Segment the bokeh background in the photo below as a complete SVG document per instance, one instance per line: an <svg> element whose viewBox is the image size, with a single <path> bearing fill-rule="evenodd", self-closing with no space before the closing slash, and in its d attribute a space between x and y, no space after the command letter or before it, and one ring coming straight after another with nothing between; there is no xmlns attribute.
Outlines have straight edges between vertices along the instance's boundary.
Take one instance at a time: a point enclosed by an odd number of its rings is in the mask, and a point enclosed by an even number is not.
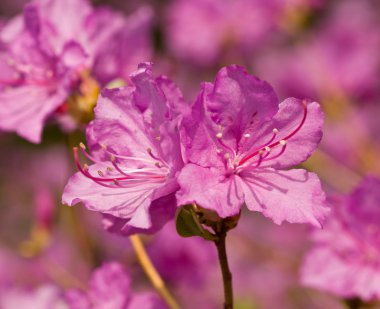
<svg viewBox="0 0 380 309"><path fill-rule="evenodd" d="M188 101L194 100L202 81L212 81L219 68L231 64L244 65L248 71L271 84L281 100L290 97L309 98L322 104L325 115L324 135L320 148L303 166L320 176L325 190L332 196L349 193L367 173L380 176L380 3L376 0L188 0L145 1L93 0L94 7L106 5L128 16L143 6L152 8L152 20L148 34L150 60L155 63L155 73L169 75L183 90ZM42 144L34 145L11 133L0 132L0 290L0 299L15 292L18 299L31 299L34 292L47 285L58 286L61 290L85 286L93 269L107 261L117 261L123 264L131 276L134 290L141 291L151 288L134 255L128 239L104 232L98 215L78 206L71 208L60 204L63 188L68 178L75 170L71 149L73 145L85 140L83 132L79 129L67 135L61 132L57 124L52 123L45 127ZM279 227L259 214L244 212L237 228L230 233L228 245L236 297L236 309L325 309L346 308L340 298L328 293L304 287L299 281L300 268L304 255L311 246L310 230L309 226L284 224ZM144 241L153 260L171 290L185 308L220 308L222 288L215 248L201 238L183 239L176 235L174 224L169 224L155 236L145 236ZM0 27L21 12L26 0L0 0ZM46 308L35 304L24 308Z"/></svg>

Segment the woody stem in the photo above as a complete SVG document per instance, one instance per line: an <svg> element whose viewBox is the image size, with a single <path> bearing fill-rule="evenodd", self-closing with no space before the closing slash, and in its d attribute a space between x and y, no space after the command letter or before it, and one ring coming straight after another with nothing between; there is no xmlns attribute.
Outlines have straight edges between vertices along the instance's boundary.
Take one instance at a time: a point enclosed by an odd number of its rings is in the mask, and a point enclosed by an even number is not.
<svg viewBox="0 0 380 309"><path fill-rule="evenodd" d="M214 241L216 245L218 253L219 261L223 279L224 291L224 309L233 309L233 293L232 280L232 276L231 272L229 268L227 255L226 250L226 239L227 233L223 226L222 226L220 230L216 232L218 239Z"/></svg>

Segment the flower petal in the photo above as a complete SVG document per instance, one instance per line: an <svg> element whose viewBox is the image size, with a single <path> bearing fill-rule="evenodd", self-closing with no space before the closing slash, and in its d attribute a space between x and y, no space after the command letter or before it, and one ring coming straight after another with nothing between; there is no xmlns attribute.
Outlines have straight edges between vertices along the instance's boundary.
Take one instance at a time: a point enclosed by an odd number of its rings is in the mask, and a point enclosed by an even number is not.
<svg viewBox="0 0 380 309"><path fill-rule="evenodd" d="M329 211L325 204L325 195L321 187L320 181L316 175L301 169L297 169L286 171L278 171L269 169L256 169L255 172L244 171L241 175L240 182L244 192L244 200L249 210L262 212L267 217L271 218L276 224L281 224L284 220L293 223L304 223L308 222L317 227L321 227L321 222L325 217Z"/></svg>
<svg viewBox="0 0 380 309"><path fill-rule="evenodd" d="M249 142L251 148L260 147L269 141L273 135L273 130L277 128L278 132L274 140L271 144L280 141L293 133L296 133L286 140L286 148L283 154L274 159L269 159L282 151L283 146L280 144L271 149L271 154L267 159L263 160L263 165L267 165L278 169L287 168L298 164L306 160L316 148L322 137L322 130L324 117L319 104L315 102L305 102L307 107L305 122L302 125L302 120L305 114L304 104L301 100L293 98L288 98L279 105L280 109L273 119L261 127Z"/></svg>
<svg viewBox="0 0 380 309"><path fill-rule="evenodd" d="M324 246L318 246L309 252L303 265L301 273L301 279L302 283L310 287L326 291L331 292L344 298L359 297L365 301L369 301L380 297L380 273L376 264L363 262L363 258L360 252L358 254L352 253L349 259L345 256L341 256L332 248Z"/></svg>
<svg viewBox="0 0 380 309"><path fill-rule="evenodd" d="M178 176L178 181L181 188L177 194L178 205L180 206L194 203L206 209L214 210L221 218L237 215L240 211L243 204L243 195L240 186L236 181L236 176L231 176L230 178L226 178L220 170L213 168L205 168L192 164L187 164L181 171Z"/></svg>
<svg viewBox="0 0 380 309"><path fill-rule="evenodd" d="M144 213L137 219L135 215L132 220L118 218L110 215L104 215L103 224L106 230L110 232L120 234L124 236L127 236L138 233L151 234L156 232L162 228L166 223L174 218L176 207L176 199L174 194L171 194L155 200L151 204L146 212L144 217Z"/></svg>
<svg viewBox="0 0 380 309"><path fill-rule="evenodd" d="M132 188L111 188L103 186L86 177L82 173L78 172L72 176L65 188L62 198L63 203L72 206L80 202L81 202L90 210L113 215L122 218L131 219L137 212L139 208L148 209L151 202L151 198L154 192L162 184L156 184L142 183ZM95 164L89 167L89 173L96 176L98 170L105 171L107 167L105 164Z"/></svg>
<svg viewBox="0 0 380 309"><path fill-rule="evenodd" d="M268 83L248 74L244 68L236 65L232 65L221 69L217 75L214 84L206 83L204 85L203 103L209 119L213 122L214 126L222 126L223 134L227 139L231 136L235 141L234 147L238 143L245 133L253 131L257 128L264 122L270 120L276 113L278 109L278 99L273 89Z"/></svg>

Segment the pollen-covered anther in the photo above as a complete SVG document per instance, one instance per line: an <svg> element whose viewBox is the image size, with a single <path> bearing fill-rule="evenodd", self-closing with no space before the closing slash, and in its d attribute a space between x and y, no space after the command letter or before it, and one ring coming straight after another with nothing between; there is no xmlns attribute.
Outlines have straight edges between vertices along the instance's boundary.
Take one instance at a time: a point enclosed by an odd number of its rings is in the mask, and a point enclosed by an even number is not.
<svg viewBox="0 0 380 309"><path fill-rule="evenodd" d="M104 150L108 149L106 148L108 147L104 144L100 144L101 148Z"/></svg>
<svg viewBox="0 0 380 309"><path fill-rule="evenodd" d="M112 172L115 170L111 167L107 167L107 169L106 167L107 171Z"/></svg>
<svg viewBox="0 0 380 309"><path fill-rule="evenodd" d="M251 136L251 134L249 133L247 133L245 134L244 135L245 138L250 138Z"/></svg>
<svg viewBox="0 0 380 309"><path fill-rule="evenodd" d="M276 128L275 127L272 131L274 132L272 133L279 133L279 130Z"/></svg>
<svg viewBox="0 0 380 309"><path fill-rule="evenodd" d="M158 162L156 162L155 165L156 167L160 168L163 166Z"/></svg>
<svg viewBox="0 0 380 309"><path fill-rule="evenodd" d="M83 165L83 169L86 171L88 171L89 167L86 163Z"/></svg>
<svg viewBox="0 0 380 309"><path fill-rule="evenodd" d="M116 157L114 155L110 155L110 159L112 162L116 161Z"/></svg>
<svg viewBox="0 0 380 309"><path fill-rule="evenodd" d="M268 146L265 146L264 150L267 152L270 152L271 150L272 149Z"/></svg>
<svg viewBox="0 0 380 309"><path fill-rule="evenodd" d="M154 138L158 141L161 141L161 136L157 136Z"/></svg>
<svg viewBox="0 0 380 309"><path fill-rule="evenodd" d="M281 144L283 146L287 144L287 141L285 140L280 140L279 144L280 142L280 146Z"/></svg>
<svg viewBox="0 0 380 309"><path fill-rule="evenodd" d="M229 153L225 153L224 156L225 159L229 159L230 158L230 154Z"/></svg>
<svg viewBox="0 0 380 309"><path fill-rule="evenodd" d="M97 171L99 176L102 177L104 177L104 173L100 170Z"/></svg>
<svg viewBox="0 0 380 309"><path fill-rule="evenodd" d="M86 150L86 145L85 147L84 143L80 142L79 144L80 148L83 148L81 149Z"/></svg>
<svg viewBox="0 0 380 309"><path fill-rule="evenodd" d="M218 132L216 135L217 138L220 139L224 136L223 135L222 132Z"/></svg>

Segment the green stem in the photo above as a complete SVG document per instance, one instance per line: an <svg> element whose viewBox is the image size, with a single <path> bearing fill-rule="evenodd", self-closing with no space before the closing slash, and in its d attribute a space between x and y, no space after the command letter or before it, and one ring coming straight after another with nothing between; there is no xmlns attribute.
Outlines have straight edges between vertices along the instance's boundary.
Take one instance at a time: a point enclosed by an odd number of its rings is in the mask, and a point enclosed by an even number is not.
<svg viewBox="0 0 380 309"><path fill-rule="evenodd" d="M220 265L223 279L224 291L224 309L233 309L233 295L232 280L232 276L231 272L229 268L226 250L226 238L227 234L224 228L222 226L221 230L217 234L218 238L215 242L217 248L219 260Z"/></svg>

